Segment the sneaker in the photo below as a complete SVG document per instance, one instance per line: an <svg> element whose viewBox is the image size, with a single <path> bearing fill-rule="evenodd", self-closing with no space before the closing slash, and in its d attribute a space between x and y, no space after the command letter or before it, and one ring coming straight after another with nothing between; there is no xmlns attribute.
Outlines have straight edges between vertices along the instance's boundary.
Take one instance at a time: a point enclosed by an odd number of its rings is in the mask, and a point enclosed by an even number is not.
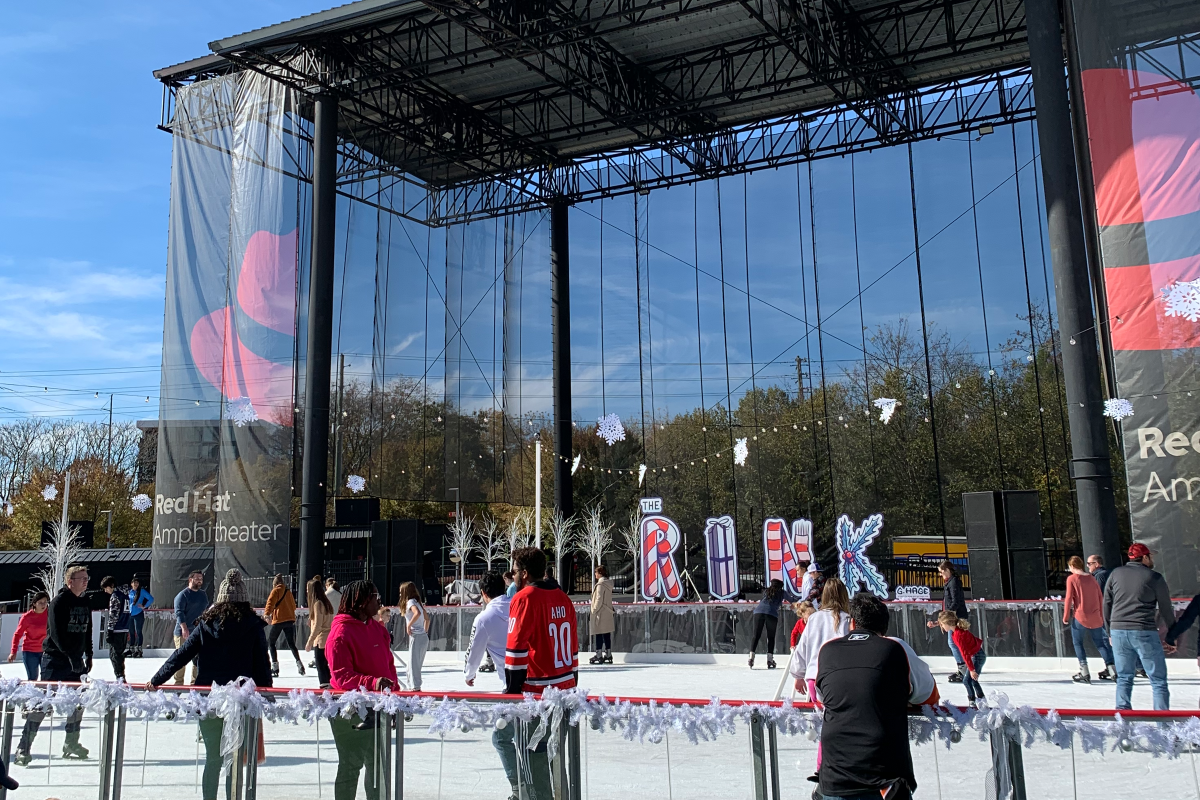
<svg viewBox="0 0 1200 800"><path fill-rule="evenodd" d="M14 765L25 767L32 761L32 756L28 751L18 750L14 759Z"/></svg>
<svg viewBox="0 0 1200 800"><path fill-rule="evenodd" d="M1086 673L1080 672L1073 676L1072 677L1073 682L1090 684L1091 680L1090 676Z"/></svg>
<svg viewBox="0 0 1200 800"><path fill-rule="evenodd" d="M955 672L948 676L947 680L952 683L962 683L963 678L961 672Z"/></svg>
<svg viewBox="0 0 1200 800"><path fill-rule="evenodd" d="M63 752L63 758L68 759L78 759L80 760L87 759L90 752L77 741L64 743Z"/></svg>
<svg viewBox="0 0 1200 800"><path fill-rule="evenodd" d="M1148 678L1147 673L1140 667L1135 670L1135 677Z"/></svg>

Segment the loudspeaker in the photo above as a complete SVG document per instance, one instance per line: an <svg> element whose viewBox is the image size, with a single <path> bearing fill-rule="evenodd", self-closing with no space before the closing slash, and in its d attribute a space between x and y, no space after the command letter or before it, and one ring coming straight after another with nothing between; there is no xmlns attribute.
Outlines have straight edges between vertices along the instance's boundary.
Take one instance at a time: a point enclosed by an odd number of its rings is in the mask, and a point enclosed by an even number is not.
<svg viewBox="0 0 1200 800"><path fill-rule="evenodd" d="M1046 597L1048 590L1046 570L1045 546L1040 515L1040 499L1038 491L1003 491L1004 527L1007 544L1011 597L1018 599L1038 599Z"/></svg>
<svg viewBox="0 0 1200 800"><path fill-rule="evenodd" d="M978 492L962 494L965 531L967 541L971 594L973 598L985 598L996 599L1009 598L1011 594L1003 534L1003 511L999 492Z"/></svg>
<svg viewBox="0 0 1200 800"><path fill-rule="evenodd" d="M1044 541L1042 537L1039 496L1037 491L970 492L963 494L964 518L970 568L971 593L974 598L1010 599L1039 599L1046 596L1047 588Z"/></svg>
<svg viewBox="0 0 1200 800"><path fill-rule="evenodd" d="M69 528L76 530L76 541L78 546L88 549L94 549L94 531L95 523L90 520L77 521L73 520L68 522ZM49 521L42 521L41 545L51 544L53 540L53 523Z"/></svg>
<svg viewBox="0 0 1200 800"><path fill-rule="evenodd" d="M436 559L440 559L440 551L445 530L445 526L427 525L422 520L377 520L371 523L372 533L370 545L370 575L378 590L384 603L395 604L399 587L404 582L413 581L424 596L423 568L426 550L433 550Z"/></svg>
<svg viewBox="0 0 1200 800"><path fill-rule="evenodd" d="M380 518L380 501L378 497L337 497L335 501L335 526L367 527Z"/></svg>

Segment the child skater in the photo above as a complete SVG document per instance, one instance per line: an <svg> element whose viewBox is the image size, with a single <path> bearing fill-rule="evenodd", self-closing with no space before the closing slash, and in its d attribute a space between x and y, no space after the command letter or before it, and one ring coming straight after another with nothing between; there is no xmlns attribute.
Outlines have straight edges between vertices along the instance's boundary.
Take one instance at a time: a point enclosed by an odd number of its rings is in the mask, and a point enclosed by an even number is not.
<svg viewBox="0 0 1200 800"><path fill-rule="evenodd" d="M970 624L968 620L959 618L954 611L942 611L937 618L941 629L952 637L954 644L962 655L966 671L962 681L967 693L969 706L978 707L984 700L984 692L977 680L987 658L983 650L983 641L970 632Z"/></svg>

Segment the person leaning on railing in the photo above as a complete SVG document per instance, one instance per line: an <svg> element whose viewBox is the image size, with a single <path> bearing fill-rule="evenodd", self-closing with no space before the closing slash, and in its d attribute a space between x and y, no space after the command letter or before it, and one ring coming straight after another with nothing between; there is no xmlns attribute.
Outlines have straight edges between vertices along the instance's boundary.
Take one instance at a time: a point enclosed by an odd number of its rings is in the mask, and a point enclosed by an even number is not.
<svg viewBox="0 0 1200 800"><path fill-rule="evenodd" d="M331 689L343 691L357 690L380 691L396 687L399 683L391 647L391 636L387 629L373 618L380 607L380 599L374 583L365 580L352 582L345 587L337 614L333 619L325 647L331 675ZM335 800L354 800L359 773L364 772L364 784L367 800L378 800L380 792L375 776L375 719L373 713L364 718L356 714L348 719L338 715L329 720L339 760L334 789Z"/></svg>
<svg viewBox="0 0 1200 800"><path fill-rule="evenodd" d="M248 590L238 569L230 569L218 589L216 603L204 611L191 628L187 639L167 659L147 685L148 690L160 687L191 662L195 664L197 687L228 683L247 677L259 688L273 686L265 632L266 624L250 604ZM213 716L200 720L199 726L205 749L205 764L202 781L202 800L216 800L222 764L221 742L224 724L222 718Z"/></svg>

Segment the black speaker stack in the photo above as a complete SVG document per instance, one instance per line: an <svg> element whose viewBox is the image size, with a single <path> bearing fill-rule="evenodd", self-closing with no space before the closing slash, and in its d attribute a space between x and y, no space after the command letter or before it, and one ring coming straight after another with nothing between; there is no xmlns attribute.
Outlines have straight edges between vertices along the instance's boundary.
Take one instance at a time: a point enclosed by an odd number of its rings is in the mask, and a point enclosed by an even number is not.
<svg viewBox="0 0 1200 800"><path fill-rule="evenodd" d="M429 598L432 591L440 596L440 588L437 584L437 566L441 564L447 531L446 525L425 523L421 520L404 519L400 520L378 520L371 523L372 531L370 553L370 575L378 590L384 603L393 605L397 602L399 585L408 581L414 582L424 597Z"/></svg>
<svg viewBox="0 0 1200 800"><path fill-rule="evenodd" d="M971 595L977 599L1041 599L1047 596L1046 555L1040 516L1040 499L1037 490L966 493L962 495L970 574Z"/></svg>

